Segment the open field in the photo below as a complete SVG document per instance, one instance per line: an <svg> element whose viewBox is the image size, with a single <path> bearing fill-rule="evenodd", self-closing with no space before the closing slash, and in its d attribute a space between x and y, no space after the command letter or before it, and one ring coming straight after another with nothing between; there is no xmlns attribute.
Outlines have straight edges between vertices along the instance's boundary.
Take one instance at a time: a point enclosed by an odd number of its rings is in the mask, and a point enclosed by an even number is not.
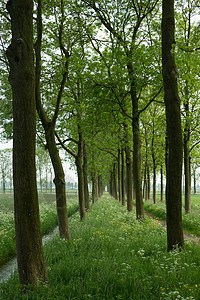
<svg viewBox="0 0 200 300"><path fill-rule="evenodd" d="M1 266L16 254L15 246L15 235L14 224L13 201L13 194L0 194L0 242L1 240L0 247L0 266ZM57 216L55 198L55 194L39 194L40 211L41 231L43 236L53 230L57 224ZM67 196L68 212L68 216L72 215L78 208L78 200L76 194L71 194Z"/></svg>
<svg viewBox="0 0 200 300"><path fill-rule="evenodd" d="M200 247L186 241L186 249L181 252L177 249L169 253L166 249L166 230L154 220L147 218L143 221L136 221L135 211L128 213L125 207L122 207L120 203L104 193L102 198L95 204L87 214L87 221L81 223L78 215L71 216L70 225L72 237L70 241L62 240L57 236L44 246L44 250L50 281L49 285L37 287L36 289L28 289L25 295L20 288L16 274L6 283L1 284L0 299L68 299L72 300L85 299L106 300L121 299L125 300L174 299L200 299Z"/></svg>

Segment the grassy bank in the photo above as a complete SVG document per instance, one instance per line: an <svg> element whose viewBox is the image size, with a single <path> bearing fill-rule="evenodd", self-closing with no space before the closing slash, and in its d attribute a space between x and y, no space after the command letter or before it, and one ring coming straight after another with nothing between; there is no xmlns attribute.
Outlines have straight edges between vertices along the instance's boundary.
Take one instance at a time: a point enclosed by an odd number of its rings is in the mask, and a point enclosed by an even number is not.
<svg viewBox="0 0 200 300"><path fill-rule="evenodd" d="M11 258L15 256L16 251L15 242L14 215L13 210L13 195L2 195L1 193L0 198L0 257L0 267ZM42 235L46 234L53 230L57 224L57 215L56 210L55 195L49 194L43 194L39 196L40 208L40 213L41 229ZM78 208L78 201L77 196L74 195L74 197L71 197L68 201L68 216L71 216Z"/></svg>
<svg viewBox="0 0 200 300"><path fill-rule="evenodd" d="M188 232L195 235L200 236L200 195L191 195L191 213L186 215L184 209L184 198L183 201L183 208L182 212L183 220L183 229ZM162 220L166 220L166 208L165 203L161 203L159 200L155 205L152 200L147 200L149 201L144 201L144 209L148 212Z"/></svg>
<svg viewBox="0 0 200 300"><path fill-rule="evenodd" d="M186 241L186 249L181 252L177 250L168 253L166 249L166 231L154 220L147 218L143 221L136 221L135 212L128 213L125 207L121 206L119 202L105 194L92 208L87 215L87 221L81 223L77 215L72 216L70 223L72 237L70 241L62 240L57 236L44 247L50 283L46 286L38 287L34 290L29 289L25 295L21 293L16 274L7 282L0 286L0 299L68 299L72 300L85 299L106 300L119 299L130 299L134 300L141 299L200 299L200 270L200 248Z"/></svg>

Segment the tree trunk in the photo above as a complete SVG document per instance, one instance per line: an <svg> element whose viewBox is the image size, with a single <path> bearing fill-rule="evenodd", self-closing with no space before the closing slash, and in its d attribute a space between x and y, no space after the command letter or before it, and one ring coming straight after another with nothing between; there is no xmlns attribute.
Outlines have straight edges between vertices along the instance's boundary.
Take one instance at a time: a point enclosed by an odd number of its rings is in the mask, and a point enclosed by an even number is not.
<svg viewBox="0 0 200 300"><path fill-rule="evenodd" d="M100 198L102 194L101 188L102 190L101 181L101 175L98 175L97 181L98 183L98 197Z"/></svg>
<svg viewBox="0 0 200 300"><path fill-rule="evenodd" d="M117 190L117 166L115 161L113 168L113 197L116 199L118 199Z"/></svg>
<svg viewBox="0 0 200 300"><path fill-rule="evenodd" d="M145 201L146 201L150 199L150 179L149 172L148 155L148 142L147 135L148 137L146 126L144 127L145 129L145 136L146 152L145 169L145 188L146 186L145 193Z"/></svg>
<svg viewBox="0 0 200 300"><path fill-rule="evenodd" d="M60 236L62 238L70 239L70 232L69 228L67 212L66 197L65 180L65 176L62 164L56 144L55 139L55 133L54 128L50 122L49 125L45 130L45 135L47 143L47 146L53 167L55 175L55 177L53 181L55 185L56 191L56 200L57 210L58 224Z"/></svg>
<svg viewBox="0 0 200 300"><path fill-rule="evenodd" d="M194 189L193 193L196 194L196 170L194 170L193 175L193 187Z"/></svg>
<svg viewBox="0 0 200 300"><path fill-rule="evenodd" d="M83 138L81 130L79 124L78 127L79 134L78 149L78 153L75 162L76 162L78 179L78 189L79 205L80 220L84 220L86 219L86 215L84 197L84 187L83 168L82 162L83 158Z"/></svg>
<svg viewBox="0 0 200 300"><path fill-rule="evenodd" d="M147 165L147 200L150 200L151 198L151 191L150 176L149 165Z"/></svg>
<svg viewBox="0 0 200 300"><path fill-rule="evenodd" d="M113 196L113 173L111 170L110 175L110 195Z"/></svg>
<svg viewBox="0 0 200 300"><path fill-rule="evenodd" d="M86 145L84 141L83 146L83 168L84 184L84 194L85 206L86 210L89 210L90 208L89 197L88 180L87 163L87 154Z"/></svg>
<svg viewBox="0 0 200 300"><path fill-rule="evenodd" d="M165 145L165 163L166 175L167 173L168 163L169 151L169 147L167 134L167 130L166 130ZM165 186L165 200L166 202L167 193L166 188L167 190L167 186Z"/></svg>
<svg viewBox="0 0 200 300"><path fill-rule="evenodd" d="M98 199L97 183L97 176L95 171L93 171L92 176L92 203L94 204Z"/></svg>
<svg viewBox="0 0 200 300"><path fill-rule="evenodd" d="M160 174L161 178L160 176L161 183L161 202L163 202L163 168L161 165Z"/></svg>
<svg viewBox="0 0 200 300"><path fill-rule="evenodd" d="M132 187L133 199L136 199L136 192L135 187L134 174L135 174L134 171L134 166L132 162ZM133 157L132 161L134 161L134 157ZM141 183L141 189L142 187L142 181ZM133 155L134 156L134 152Z"/></svg>
<svg viewBox="0 0 200 300"><path fill-rule="evenodd" d="M132 175L132 169L131 154L129 146L126 146L125 150L126 154L126 172L127 188L127 209L128 211L132 211L133 207L132 200L132 182L133 184Z"/></svg>
<svg viewBox="0 0 200 300"><path fill-rule="evenodd" d="M134 72L133 65L130 61L127 66L127 70L128 70L131 87L132 112L132 121L133 143L133 171L134 189L136 200L136 218L139 219L144 217L144 210L143 205L142 190L141 169L141 149L140 133L139 122L138 103L138 99L136 93L136 87L134 77Z"/></svg>
<svg viewBox="0 0 200 300"><path fill-rule="evenodd" d="M123 201L122 200L122 192L121 177L121 152L119 148L118 151L118 188L119 202Z"/></svg>
<svg viewBox="0 0 200 300"><path fill-rule="evenodd" d="M126 181L125 188L126 186L127 204L127 209L128 211L132 211L133 207L132 199L133 185L132 168L131 153L129 143L130 143L129 138L128 127L126 123L124 123L124 136L125 144L126 164Z"/></svg>
<svg viewBox="0 0 200 300"><path fill-rule="evenodd" d="M122 189L121 187L122 195L122 205L125 206L125 169L124 154L124 149L122 149L121 152L121 159L122 163L121 172L121 181Z"/></svg>
<svg viewBox="0 0 200 300"><path fill-rule="evenodd" d="M39 209L36 178L35 155L36 114L35 99L34 60L33 47L33 1L29 0L16 0L7 2L7 9L11 17L12 41L7 51L10 68L9 80L12 86L13 98L13 170L14 192L15 227L16 235L16 246L19 280L21 284L36 284L48 281L45 261L43 255L42 241L40 229Z"/></svg>
<svg viewBox="0 0 200 300"><path fill-rule="evenodd" d="M145 198L145 194L146 186L146 161L145 163L144 175L143 180L143 191L142 189L143 200Z"/></svg>
<svg viewBox="0 0 200 300"><path fill-rule="evenodd" d="M169 155L167 167L166 199L167 211L167 240L168 250L171 250L178 245L179 248L184 247L184 243L182 225L182 197L181 192L182 170L182 155L183 149L182 136L180 112L180 100L178 95L177 76L176 64L175 64L173 44L175 44L174 35L175 26L174 15L174 0L163 0L162 11L162 69L164 88L164 98L166 109L167 132L169 147Z"/></svg>
<svg viewBox="0 0 200 300"><path fill-rule="evenodd" d="M140 140L138 119L134 120L133 121L133 159L133 173L134 187L136 198L136 215L137 219L143 218L144 216L143 200L142 196L142 192L141 173L141 167L140 148Z"/></svg>
<svg viewBox="0 0 200 300"><path fill-rule="evenodd" d="M155 159L153 159L153 199L154 205L156 202L156 172Z"/></svg>
<svg viewBox="0 0 200 300"><path fill-rule="evenodd" d="M191 209L191 181L190 162L189 143L190 137L188 119L188 115L189 107L188 102L184 104L184 105L186 112L186 119L184 133L184 164L185 182L185 214L190 213Z"/></svg>

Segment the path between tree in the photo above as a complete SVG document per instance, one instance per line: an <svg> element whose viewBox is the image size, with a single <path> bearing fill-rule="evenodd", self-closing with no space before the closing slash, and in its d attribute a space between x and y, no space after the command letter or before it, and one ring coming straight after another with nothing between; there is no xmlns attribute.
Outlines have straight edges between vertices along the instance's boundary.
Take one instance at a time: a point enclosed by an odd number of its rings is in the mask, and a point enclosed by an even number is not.
<svg viewBox="0 0 200 300"><path fill-rule="evenodd" d="M183 230L184 238L185 239L187 239L199 245L200 247L200 238L196 236L191 234L184 231ZM146 216L153 219L163 226L164 227L166 228L166 221L159 219L155 216L151 214L146 211L144 211L145 216Z"/></svg>

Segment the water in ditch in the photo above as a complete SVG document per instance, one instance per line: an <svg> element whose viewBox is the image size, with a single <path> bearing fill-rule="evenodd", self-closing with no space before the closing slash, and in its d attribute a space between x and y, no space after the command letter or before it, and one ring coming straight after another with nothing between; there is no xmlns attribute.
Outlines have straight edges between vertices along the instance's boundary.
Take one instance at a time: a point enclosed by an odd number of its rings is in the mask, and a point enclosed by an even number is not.
<svg viewBox="0 0 200 300"><path fill-rule="evenodd" d="M2 267L0 269L0 283L7 281L9 278L13 273L17 267L17 261L16 257L15 257L7 263ZM58 232L58 225L53 231L46 235L42 238L43 245L47 242L51 240Z"/></svg>

